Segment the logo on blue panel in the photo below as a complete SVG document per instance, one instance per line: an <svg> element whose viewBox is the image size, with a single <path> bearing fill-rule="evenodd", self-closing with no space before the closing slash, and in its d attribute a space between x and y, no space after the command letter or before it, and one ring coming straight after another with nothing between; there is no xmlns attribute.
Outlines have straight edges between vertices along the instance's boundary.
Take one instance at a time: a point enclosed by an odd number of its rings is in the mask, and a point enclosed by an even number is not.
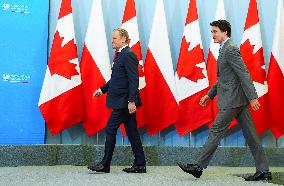
<svg viewBox="0 0 284 186"><path fill-rule="evenodd" d="M12 6L10 4L6 3L4 3L3 6L3 10L7 10Z"/></svg>
<svg viewBox="0 0 284 186"><path fill-rule="evenodd" d="M17 13L27 14L31 13L30 8L30 6L25 5L11 4L7 3L3 3L2 8L3 11L7 11Z"/></svg>
<svg viewBox="0 0 284 186"><path fill-rule="evenodd" d="M30 77L30 75L18 75L5 73L2 77L3 77L3 81L11 83L29 83Z"/></svg>

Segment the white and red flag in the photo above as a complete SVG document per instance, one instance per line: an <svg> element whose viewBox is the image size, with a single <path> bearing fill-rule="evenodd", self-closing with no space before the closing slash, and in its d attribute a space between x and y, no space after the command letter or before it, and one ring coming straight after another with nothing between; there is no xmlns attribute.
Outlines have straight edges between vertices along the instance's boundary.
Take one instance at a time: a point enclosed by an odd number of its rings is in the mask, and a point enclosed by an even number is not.
<svg viewBox="0 0 284 186"><path fill-rule="evenodd" d="M284 117L283 113L284 97L283 99L284 91L284 29L283 31L284 25L284 9L282 0L278 0L276 24L274 33L274 37L269 67L268 76L269 98L271 107L272 117L272 124L271 129L275 137L278 138L284 134Z"/></svg>
<svg viewBox="0 0 284 186"><path fill-rule="evenodd" d="M196 0L191 0L189 6L185 26L177 65L176 74L176 82L178 94L180 117L179 121L175 125L176 130L178 131L179 135L183 135L202 126L203 125L208 123L213 120L212 108L209 104L205 107L201 107L199 104L200 99L208 92L209 85L205 62L203 49L201 39L200 29L197 10L196 4Z"/></svg>
<svg viewBox="0 0 284 186"><path fill-rule="evenodd" d="M151 135L153 135L178 121L179 116L178 105L177 91L176 89L174 73L170 48L165 14L164 9L163 0L157 0L150 37L146 56L145 65L146 91L147 96L146 105L148 119L148 123L145 125L147 132Z"/></svg>
<svg viewBox="0 0 284 186"><path fill-rule="evenodd" d="M83 124L86 131L89 136L94 134L105 128L111 111L106 105L106 94L101 95L103 96L93 98L93 92L99 88L107 82L110 78L111 74L111 70L105 29L102 10L101 0L93 0L92 9L90 15L82 56L80 65L81 69L82 81L84 95L86 115Z"/></svg>
<svg viewBox="0 0 284 186"><path fill-rule="evenodd" d="M38 105L41 112L52 135L54 136L65 129L83 121L84 115L84 106L82 90L82 83L80 73L75 36L71 4L71 0L62 0L61 6L51 51L43 84Z"/></svg>
<svg viewBox="0 0 284 186"><path fill-rule="evenodd" d="M211 87L216 83L217 79L217 61L219 54L220 44L214 42L213 38L212 37L210 44L210 46L207 59L207 66L206 64L209 82L209 86ZM226 20L224 5L224 4L223 0L218 0L215 16L215 20ZM215 97L212 101L207 103L212 106L213 112L213 118L217 118L216 117L218 113L217 97ZM208 126L211 127L212 123L211 121Z"/></svg>
<svg viewBox="0 0 284 186"><path fill-rule="evenodd" d="M266 75L264 58L260 27L257 5L256 0L250 0L243 36L240 48L241 55L249 71L254 85L259 98L259 101L261 106L259 110L254 111L250 108L253 120L258 134L262 133L269 129L269 125L271 121L271 117L269 107L268 92L268 88Z"/></svg>
<svg viewBox="0 0 284 186"><path fill-rule="evenodd" d="M130 42L129 41L129 46L137 56L137 57L139 61L138 69L139 77L139 87L140 95L142 103L142 106L137 109L136 117L137 119L137 128L139 128L143 126L147 121L145 110L146 92L145 93L146 86L144 70L144 66L142 58L141 46L139 36L138 26L136 13L135 4L134 0L127 0L124 12L124 14L121 27L127 30L129 34ZM126 134L122 124L121 128L124 135Z"/></svg>

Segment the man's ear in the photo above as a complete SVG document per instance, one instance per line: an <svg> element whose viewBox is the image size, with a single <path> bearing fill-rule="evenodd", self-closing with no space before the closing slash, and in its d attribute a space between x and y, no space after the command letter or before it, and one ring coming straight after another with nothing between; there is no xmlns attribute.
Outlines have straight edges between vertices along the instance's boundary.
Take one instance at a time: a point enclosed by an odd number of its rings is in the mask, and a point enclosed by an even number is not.
<svg viewBox="0 0 284 186"><path fill-rule="evenodd" d="M127 45L126 39L127 38L123 37L124 41L124 43L126 43Z"/></svg>

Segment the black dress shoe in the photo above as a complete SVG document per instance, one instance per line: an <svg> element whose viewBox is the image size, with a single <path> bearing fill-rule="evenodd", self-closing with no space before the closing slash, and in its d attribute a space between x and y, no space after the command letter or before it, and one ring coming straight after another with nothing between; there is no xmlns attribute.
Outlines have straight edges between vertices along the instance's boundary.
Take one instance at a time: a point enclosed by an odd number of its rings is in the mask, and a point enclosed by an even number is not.
<svg viewBox="0 0 284 186"><path fill-rule="evenodd" d="M146 173L146 166L137 166L133 165L132 167L128 168L124 168L123 171L127 173Z"/></svg>
<svg viewBox="0 0 284 186"><path fill-rule="evenodd" d="M264 180L268 181L266 180L270 180L272 179L271 172L266 171L264 172L257 171L255 174L244 178L246 182L247 181L257 181Z"/></svg>
<svg viewBox="0 0 284 186"><path fill-rule="evenodd" d="M97 164L90 166L88 166L88 169L96 172L109 173L110 171L110 166L105 166L100 163L97 163Z"/></svg>
<svg viewBox="0 0 284 186"><path fill-rule="evenodd" d="M180 163L177 163L180 168L185 172L193 175L194 177L199 178L200 178L201 174L202 175L203 170L204 169L196 164L189 164L185 165Z"/></svg>

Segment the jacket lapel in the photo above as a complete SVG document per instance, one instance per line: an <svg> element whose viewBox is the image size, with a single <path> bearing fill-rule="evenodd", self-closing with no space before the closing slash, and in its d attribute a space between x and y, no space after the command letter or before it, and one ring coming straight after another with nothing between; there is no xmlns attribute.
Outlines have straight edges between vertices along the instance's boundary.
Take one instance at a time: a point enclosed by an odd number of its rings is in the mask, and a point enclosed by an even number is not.
<svg viewBox="0 0 284 186"><path fill-rule="evenodd" d="M226 48L229 44L231 41L231 39L228 39L224 44L222 48L220 49L219 54L217 61L217 77L219 77L219 66L218 66L222 57L223 53L224 52Z"/></svg>

